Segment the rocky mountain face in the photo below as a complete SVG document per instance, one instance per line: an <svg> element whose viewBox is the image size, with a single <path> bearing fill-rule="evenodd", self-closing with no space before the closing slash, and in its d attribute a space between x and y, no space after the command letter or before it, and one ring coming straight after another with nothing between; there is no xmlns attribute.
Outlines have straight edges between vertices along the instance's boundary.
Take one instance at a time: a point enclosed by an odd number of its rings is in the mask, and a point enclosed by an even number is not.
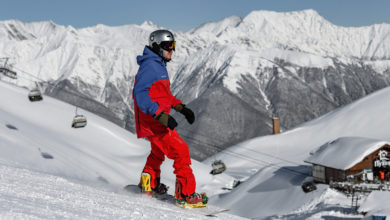
<svg viewBox="0 0 390 220"><path fill-rule="evenodd" d="M315 11L308 10L286 13L280 13L265 11L254 11L244 18L230 17L218 22L204 24L187 32L176 32L177 48L172 61L168 65L173 93L195 111L196 122L190 126L180 114L173 114L179 123L178 132L188 143L191 149L191 156L199 160L204 159L231 145L253 137L272 134L272 117L277 116L281 119L282 130L286 130L304 122L318 117L340 106L345 105L370 93L390 85L390 24L383 24L357 28L339 27L328 22ZM57 25L50 21L27 23L13 20L0 22L0 57L9 57L8 67L18 72L17 84L31 89L37 84L49 95L96 113L135 133L132 99L132 88L137 70L136 56L141 54L150 32L160 28L149 22L139 25L129 25L117 27L110 27L102 25L80 29Z"/></svg>

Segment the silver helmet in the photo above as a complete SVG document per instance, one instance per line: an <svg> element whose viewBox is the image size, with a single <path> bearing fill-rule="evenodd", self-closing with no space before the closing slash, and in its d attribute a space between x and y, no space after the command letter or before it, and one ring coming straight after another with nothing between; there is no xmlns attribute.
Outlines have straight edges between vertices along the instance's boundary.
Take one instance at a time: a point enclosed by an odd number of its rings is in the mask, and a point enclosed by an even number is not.
<svg viewBox="0 0 390 220"><path fill-rule="evenodd" d="M155 46L152 44L156 43L158 46L164 41L175 41L173 34L170 31L166 30L157 30L153 32L152 32L149 37L149 46L153 48Z"/></svg>
<svg viewBox="0 0 390 220"><path fill-rule="evenodd" d="M158 30L153 32L152 32L149 37L149 46L153 51L161 56L166 62L170 62L170 57L169 59L165 57L163 51L166 50L168 51L175 50L175 40L173 35L170 31L166 30Z"/></svg>

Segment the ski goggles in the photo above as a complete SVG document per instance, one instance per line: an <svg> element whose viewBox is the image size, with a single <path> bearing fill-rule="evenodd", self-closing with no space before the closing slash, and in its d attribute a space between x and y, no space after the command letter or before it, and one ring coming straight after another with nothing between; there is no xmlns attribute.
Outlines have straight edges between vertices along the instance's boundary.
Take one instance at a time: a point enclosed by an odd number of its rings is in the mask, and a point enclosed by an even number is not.
<svg viewBox="0 0 390 220"><path fill-rule="evenodd" d="M165 50L171 52L169 51L175 50L175 41L163 41L160 43L160 47Z"/></svg>

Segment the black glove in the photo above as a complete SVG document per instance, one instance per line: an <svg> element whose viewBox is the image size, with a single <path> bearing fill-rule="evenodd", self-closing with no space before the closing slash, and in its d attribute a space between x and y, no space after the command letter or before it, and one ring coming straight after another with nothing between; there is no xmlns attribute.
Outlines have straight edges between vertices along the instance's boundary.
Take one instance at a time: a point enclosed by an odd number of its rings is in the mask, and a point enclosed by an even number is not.
<svg viewBox="0 0 390 220"><path fill-rule="evenodd" d="M172 130L178 125L175 119L171 116L170 115L163 112L161 112L161 113L154 117L154 119L158 120L161 123L165 126L167 127L171 130Z"/></svg>
<svg viewBox="0 0 390 220"><path fill-rule="evenodd" d="M184 115L189 124L192 124L195 120L195 116L193 111L185 106L184 104L179 104L174 107L174 109L178 112L179 112Z"/></svg>

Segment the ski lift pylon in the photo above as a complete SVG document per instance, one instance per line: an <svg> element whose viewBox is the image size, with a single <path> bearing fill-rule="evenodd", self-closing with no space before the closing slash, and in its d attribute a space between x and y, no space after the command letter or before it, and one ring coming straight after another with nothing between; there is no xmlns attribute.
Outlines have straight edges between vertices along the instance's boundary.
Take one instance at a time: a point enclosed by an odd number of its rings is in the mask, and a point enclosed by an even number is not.
<svg viewBox="0 0 390 220"><path fill-rule="evenodd" d="M78 107L76 107L75 117L73 119L72 124L72 128L81 128L86 126L87 124L87 120L85 116L77 114L77 111Z"/></svg>
<svg viewBox="0 0 390 220"><path fill-rule="evenodd" d="M210 174L215 175L219 174L225 171L226 170L226 166L222 160L215 160L212 164L212 172L211 170Z"/></svg>

